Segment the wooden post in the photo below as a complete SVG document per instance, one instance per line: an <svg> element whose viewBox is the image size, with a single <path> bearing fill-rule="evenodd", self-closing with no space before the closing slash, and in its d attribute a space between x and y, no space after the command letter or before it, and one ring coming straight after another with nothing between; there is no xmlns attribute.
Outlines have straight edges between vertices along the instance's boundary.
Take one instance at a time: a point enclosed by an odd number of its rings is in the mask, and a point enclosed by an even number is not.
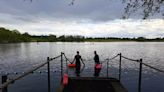
<svg viewBox="0 0 164 92"><path fill-rule="evenodd" d="M140 62L139 70L139 74L138 87L138 92L141 92L141 87L142 75L142 59L140 59L140 60L139 64Z"/></svg>
<svg viewBox="0 0 164 92"><path fill-rule="evenodd" d="M49 63L50 60L48 56L47 59L47 67L48 73L47 71L48 79L48 92L51 92L51 86L50 83L51 85L50 80L50 61Z"/></svg>
<svg viewBox="0 0 164 92"><path fill-rule="evenodd" d="M7 80L7 75L3 75L2 78L2 84L6 82ZM2 92L7 92L7 90L8 92L7 87L6 87L2 89Z"/></svg>
<svg viewBox="0 0 164 92"><path fill-rule="evenodd" d="M121 66L121 53L118 55L120 55L119 66L119 81L121 81L121 69L122 71Z"/></svg>

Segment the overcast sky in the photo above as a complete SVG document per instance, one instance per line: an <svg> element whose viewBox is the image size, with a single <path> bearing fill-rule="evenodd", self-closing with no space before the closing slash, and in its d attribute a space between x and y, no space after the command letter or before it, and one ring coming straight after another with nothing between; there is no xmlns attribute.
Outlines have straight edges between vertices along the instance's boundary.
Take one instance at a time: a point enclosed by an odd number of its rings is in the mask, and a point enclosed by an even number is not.
<svg viewBox="0 0 164 92"><path fill-rule="evenodd" d="M107 36L114 37L137 37L142 36L150 38L159 37L164 37L164 20L160 18L157 17L151 18L147 20L141 20L142 16L142 14L133 14L130 18L126 20L122 20L121 17L122 17L124 4L122 4L121 0L76 0L74 4L75 5L69 5L71 1L72 0L33 0L32 4L29 0L0 0L0 27L5 27L11 29L18 29L21 33L26 32L27 32L33 35L43 35L54 34L58 36L61 35L79 35L95 37L109 37Z"/></svg>

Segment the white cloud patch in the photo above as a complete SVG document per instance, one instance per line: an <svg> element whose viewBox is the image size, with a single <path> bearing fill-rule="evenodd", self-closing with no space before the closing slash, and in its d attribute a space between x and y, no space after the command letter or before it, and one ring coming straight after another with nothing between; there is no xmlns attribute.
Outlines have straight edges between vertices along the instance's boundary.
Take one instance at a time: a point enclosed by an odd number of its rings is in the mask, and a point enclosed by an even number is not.
<svg viewBox="0 0 164 92"><path fill-rule="evenodd" d="M0 21L0 25L11 29L17 29L21 32L27 32L34 35L43 35L54 34L59 36L60 35L81 35L91 37L137 37L142 36L150 38L160 37L164 37L164 20L160 19L140 20L136 19L132 19L124 20L118 19L102 22L96 22L89 20L78 20L70 19L72 20L60 19L51 19L41 18L38 20L34 22L33 21L29 21L25 22L26 21L17 20L19 19L14 17L8 16L4 16L6 17L0 17L0 20L4 20L2 21L4 22ZM7 20L8 18L8 22Z"/></svg>

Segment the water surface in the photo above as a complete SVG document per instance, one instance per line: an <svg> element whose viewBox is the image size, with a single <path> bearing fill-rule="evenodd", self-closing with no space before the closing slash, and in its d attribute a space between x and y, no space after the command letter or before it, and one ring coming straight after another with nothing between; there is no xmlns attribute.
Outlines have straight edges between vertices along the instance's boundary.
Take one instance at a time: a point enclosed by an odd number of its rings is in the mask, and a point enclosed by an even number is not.
<svg viewBox="0 0 164 92"><path fill-rule="evenodd" d="M129 58L138 59L142 58L144 62L160 69L164 69L164 42L86 42L82 43L72 42L51 42L37 43L26 43L4 44L0 44L0 69L1 75L7 73L12 73L16 72L21 73L46 61L47 57L54 57L60 55L63 51L71 62L78 49L86 65L81 75L84 76L93 76L93 69L94 63L93 58L94 54L93 53L95 49L98 53L102 62L107 58L113 57L119 53ZM39 70L35 73L24 78L14 83L13 85L9 86L9 92L43 92L47 91L47 83L46 70L46 66ZM164 74L155 71L147 67L143 67L143 73L142 92L164 92ZM138 74L138 63L136 63L122 59L122 82L128 90L130 92L137 92ZM60 59L58 59L51 63L51 76L52 90L55 91L60 82ZM109 69L109 76L118 78L118 62L119 58L117 58L110 62ZM104 63L103 68L101 72L101 76L106 76L106 63ZM74 76L74 71L69 69L70 76ZM9 77L12 78L18 75L9 74ZM44 73L39 74L40 71Z"/></svg>

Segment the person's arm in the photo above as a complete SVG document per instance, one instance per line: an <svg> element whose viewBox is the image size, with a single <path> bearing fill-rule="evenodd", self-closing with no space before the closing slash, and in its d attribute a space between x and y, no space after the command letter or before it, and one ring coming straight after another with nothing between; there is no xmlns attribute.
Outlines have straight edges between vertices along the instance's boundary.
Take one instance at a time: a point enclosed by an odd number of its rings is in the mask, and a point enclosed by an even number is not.
<svg viewBox="0 0 164 92"><path fill-rule="evenodd" d="M80 58L83 64L85 65L85 64L82 58Z"/></svg>

